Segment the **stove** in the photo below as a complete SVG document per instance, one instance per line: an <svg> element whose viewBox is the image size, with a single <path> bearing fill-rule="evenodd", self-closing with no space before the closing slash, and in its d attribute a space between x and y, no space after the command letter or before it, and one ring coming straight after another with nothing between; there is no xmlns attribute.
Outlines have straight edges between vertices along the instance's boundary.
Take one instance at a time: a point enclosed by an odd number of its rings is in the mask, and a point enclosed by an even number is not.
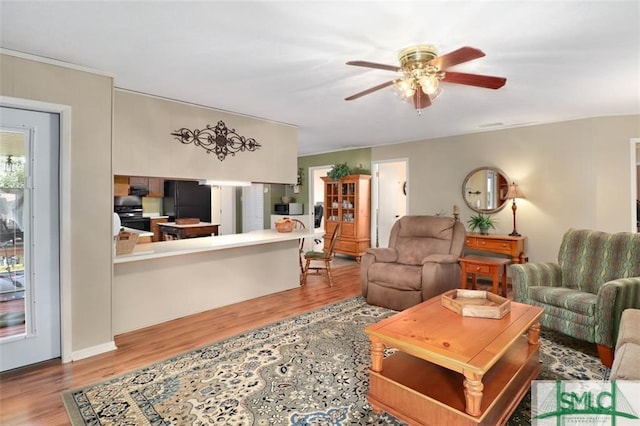
<svg viewBox="0 0 640 426"><path fill-rule="evenodd" d="M114 212L119 216L122 226L144 231L150 231L150 219L143 217L143 213L142 200L140 196L129 195L131 196L114 196Z"/></svg>

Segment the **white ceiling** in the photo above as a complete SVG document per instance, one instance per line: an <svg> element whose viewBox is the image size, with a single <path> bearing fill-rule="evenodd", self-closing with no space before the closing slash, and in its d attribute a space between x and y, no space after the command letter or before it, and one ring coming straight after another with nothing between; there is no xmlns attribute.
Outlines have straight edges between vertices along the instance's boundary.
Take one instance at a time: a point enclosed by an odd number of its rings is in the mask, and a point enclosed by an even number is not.
<svg viewBox="0 0 640 426"><path fill-rule="evenodd" d="M508 127L606 115L640 114L640 1L451 1L391 2L334 1L190 2L182 1L40 2L0 0L0 47L63 61L115 74L115 86L298 126L300 155L424 139ZM443 94L419 116L410 104L403 103L389 87L348 103L343 98L395 77L394 72L347 66L345 61L362 60L397 65L397 51L413 44L433 44L442 55L465 45L480 48L487 56L455 67L456 71L507 77L507 84L499 91L445 83Z"/></svg>

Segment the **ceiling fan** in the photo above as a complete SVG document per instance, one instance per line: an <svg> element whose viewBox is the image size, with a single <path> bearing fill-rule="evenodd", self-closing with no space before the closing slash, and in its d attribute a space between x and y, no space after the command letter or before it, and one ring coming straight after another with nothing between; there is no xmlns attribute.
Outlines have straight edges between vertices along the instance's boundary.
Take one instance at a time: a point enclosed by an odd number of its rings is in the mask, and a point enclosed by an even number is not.
<svg viewBox="0 0 640 426"><path fill-rule="evenodd" d="M460 84L495 89L503 87L507 78L447 71L450 67L485 56L484 52L478 49L466 46L438 57L435 47L428 45L418 45L402 49L398 55L400 66L382 64L365 61L350 61L345 64L350 65L400 72L404 73L402 77L391 80L345 98L348 102L389 86L394 85L398 93L403 99L412 101L417 111L431 105L432 101L441 93L440 82Z"/></svg>

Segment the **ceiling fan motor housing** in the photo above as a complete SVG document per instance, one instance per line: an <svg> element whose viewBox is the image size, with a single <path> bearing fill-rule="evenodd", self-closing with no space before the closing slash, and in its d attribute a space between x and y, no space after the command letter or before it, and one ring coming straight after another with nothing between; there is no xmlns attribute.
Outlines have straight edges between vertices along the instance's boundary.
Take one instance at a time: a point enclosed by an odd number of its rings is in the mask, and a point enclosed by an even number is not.
<svg viewBox="0 0 640 426"><path fill-rule="evenodd" d="M398 57L401 68L407 73L411 74L411 71L417 68L425 68L429 62L437 57L437 50L434 46L428 45L419 45L413 46L404 49L399 52Z"/></svg>

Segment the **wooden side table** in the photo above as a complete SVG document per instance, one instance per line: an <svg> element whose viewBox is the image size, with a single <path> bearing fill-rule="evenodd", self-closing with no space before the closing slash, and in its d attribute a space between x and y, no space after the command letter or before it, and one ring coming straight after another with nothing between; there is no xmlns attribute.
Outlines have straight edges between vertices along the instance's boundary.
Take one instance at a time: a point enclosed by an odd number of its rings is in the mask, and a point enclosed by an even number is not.
<svg viewBox="0 0 640 426"><path fill-rule="evenodd" d="M467 274L472 274L472 289L476 289L477 281L477 275L486 275L491 276L493 285L492 292L500 295L498 287L499 283L501 284L502 297L506 297L507 293L507 265L511 263L510 259L504 258L481 256L470 255L459 258L462 269L462 278L461 289L467 289Z"/></svg>

